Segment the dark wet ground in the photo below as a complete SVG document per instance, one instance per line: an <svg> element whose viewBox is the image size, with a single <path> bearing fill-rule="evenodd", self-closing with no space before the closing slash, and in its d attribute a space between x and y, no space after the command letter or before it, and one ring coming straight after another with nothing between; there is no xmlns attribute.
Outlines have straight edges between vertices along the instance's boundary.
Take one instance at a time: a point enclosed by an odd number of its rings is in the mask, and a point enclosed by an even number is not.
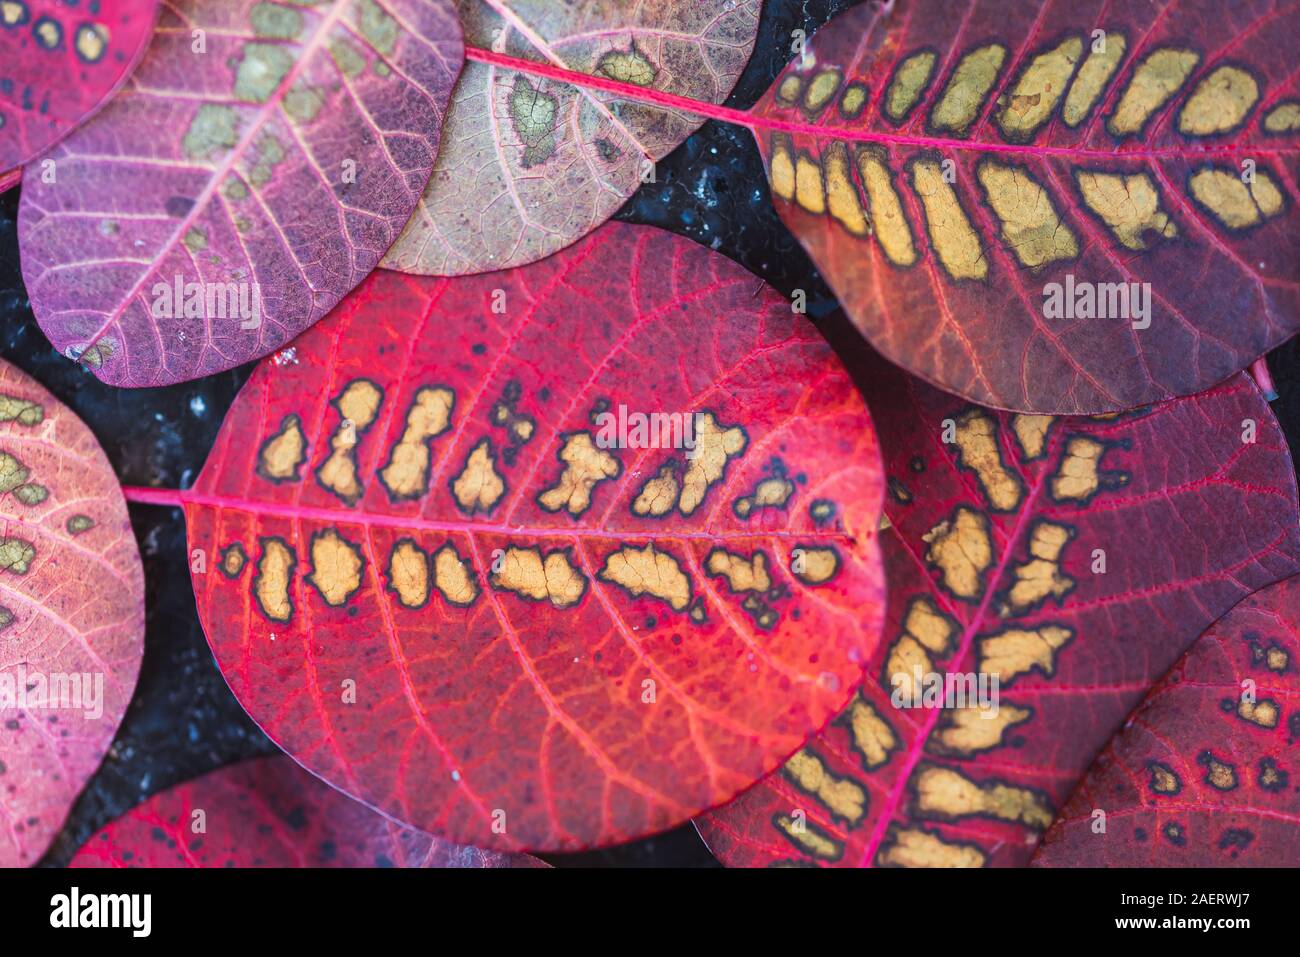
<svg viewBox="0 0 1300 957"><path fill-rule="evenodd" d="M179 510L132 505L132 517L144 563L147 586L146 652L136 694L106 760L79 800L44 863L63 864L94 831L150 795L241 758L275 752L275 747L244 713L217 670L197 620L186 561L185 532ZM16 230L17 190L0 198L0 346L4 358L32 374L80 416L97 435L123 484L189 487L205 461L223 416L252 366L194 382L162 389L121 390L106 386L52 349L33 318L19 274ZM835 310L834 300L799 245L781 224L771 206L759 156L749 131L711 121L657 167L657 182L644 186L617 216L620 220L663 227L736 259L788 296L798 288L807 292L809 312L848 363L865 347ZM756 52L728 105L745 109L757 100L789 59L793 30L814 31L820 24L855 4L849 0L768 0ZM690 825L610 850L546 858L556 865L671 866L717 865ZM1293 450L1300 436L1300 358L1295 341L1275 351L1268 359L1281 397L1274 404Z"/></svg>

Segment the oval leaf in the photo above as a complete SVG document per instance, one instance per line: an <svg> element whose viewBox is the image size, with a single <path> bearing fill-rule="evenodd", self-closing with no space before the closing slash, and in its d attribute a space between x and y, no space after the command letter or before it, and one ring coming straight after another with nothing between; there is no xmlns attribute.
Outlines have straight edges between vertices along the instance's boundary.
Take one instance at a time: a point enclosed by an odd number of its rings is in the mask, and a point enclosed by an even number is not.
<svg viewBox="0 0 1300 957"><path fill-rule="evenodd" d="M75 868L135 867L194 868L245 867L546 867L542 862L526 855L506 854L457 845L400 826L334 790L300 768L286 755L243 761L155 795L96 833L77 853L69 865Z"/></svg>
<svg viewBox="0 0 1300 957"><path fill-rule="evenodd" d="M158 0L102 0L82 10L64 0L7 0L0 9L0 62L4 63L4 82L0 84L0 172L11 171L36 158L104 105L130 74L146 48L157 14Z"/></svg>
<svg viewBox="0 0 1300 957"><path fill-rule="evenodd" d="M1205 389L1246 365L1300 329L1300 238L1296 158L1300 137L1300 31L1277 28L1300 14L1295 0L1256 14L1199 3L1150 4L1141 0L981 5L969 0L899 0L850 10L818 33L807 56L791 64L756 108L755 115L786 130L758 133L778 211L810 253L860 330L887 357L937 385L987 405L1026 411L1073 413L1114 411Z"/></svg>
<svg viewBox="0 0 1300 957"><path fill-rule="evenodd" d="M1096 762L1043 841L1033 861L1036 866L1187 867L1296 867L1300 862L1300 789L1295 786L1297 742L1300 737L1300 640L1300 578L1291 578L1251 595L1210 628L1150 694Z"/></svg>
<svg viewBox="0 0 1300 957"><path fill-rule="evenodd" d="M700 822L701 833L720 860L739 867L787 862L860 866L1022 865L1089 763L1148 689L1214 619L1246 594L1300 568L1296 490L1291 461L1276 422L1255 386L1243 375L1212 391L1120 417L1064 418L999 413L964 404L878 361L867 397L879 425L889 488L884 552L890 595L885 637L860 692L829 729L760 786ZM933 697L936 678L950 688L949 698Z"/></svg>
<svg viewBox="0 0 1300 957"><path fill-rule="evenodd" d="M573 243L613 215L653 171L653 163L665 156L702 124L702 118L625 101L608 95L472 61L461 75L448 118L446 142L416 213L382 264L389 268L425 275L460 275L507 268L536 261ZM545 0L457 0L469 45L719 104L727 97L748 61L757 33L761 0L660 0L652 5L600 1L562 5Z"/></svg>
<svg viewBox="0 0 1300 957"><path fill-rule="evenodd" d="M18 216L23 275L36 317L54 345L113 385L154 386L201 377L270 353L321 317L372 270L409 217L432 170L442 118L464 52L450 0L341 0L310 6L249 0L183 0L165 12L153 43L128 87L100 115L52 151L53 178L28 176Z"/></svg>
<svg viewBox="0 0 1300 957"><path fill-rule="evenodd" d="M33 865L44 853L83 786L101 763L134 691L143 652L144 618L143 570L120 488L102 449L86 426L32 378L0 361L0 562L0 867Z"/></svg>
<svg viewBox="0 0 1300 957"><path fill-rule="evenodd" d="M210 557L206 572L193 575L199 612L220 666L240 701L271 737L315 774L397 819L463 843L510 849L576 849L611 844L666 828L729 798L775 767L842 707L878 637L884 597L876 535L882 491L874 434L860 395L816 330L763 282L717 254L658 230L610 223L578 245L538 264L485 277L435 281L379 271L327 321L256 371L232 408L186 508L191 547Z"/></svg>

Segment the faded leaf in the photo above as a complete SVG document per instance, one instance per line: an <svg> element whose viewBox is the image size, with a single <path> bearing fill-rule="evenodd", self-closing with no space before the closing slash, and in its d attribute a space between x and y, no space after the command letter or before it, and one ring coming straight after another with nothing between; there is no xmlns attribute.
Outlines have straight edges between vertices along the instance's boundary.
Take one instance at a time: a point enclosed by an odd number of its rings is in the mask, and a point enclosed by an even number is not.
<svg viewBox="0 0 1300 957"><path fill-rule="evenodd" d="M54 182L28 175L18 216L23 275L36 317L54 345L108 383L125 386L156 386L201 377L270 353L317 320L373 269L409 217L433 167L444 111L464 53L450 0L339 0L313 5L221 0L183 0L165 9L151 48L126 87L102 113L53 150Z"/></svg>
<svg viewBox="0 0 1300 957"><path fill-rule="evenodd" d="M419 207L382 265L415 274L458 275L503 269L536 261L580 239L615 213L650 174L652 163L667 155L702 123L699 117L640 104L477 62L468 62L456 89L442 151ZM761 0L661 0L652 4L630 4L599 0L563 5L546 0L457 0L467 44L718 104L726 98L748 61L756 37Z"/></svg>
<svg viewBox="0 0 1300 957"><path fill-rule="evenodd" d="M96 439L76 417L30 377L0 361L0 604L0 868L36 864L61 826L70 807L103 758L132 697L144 648L144 586L139 554L118 482Z"/></svg>

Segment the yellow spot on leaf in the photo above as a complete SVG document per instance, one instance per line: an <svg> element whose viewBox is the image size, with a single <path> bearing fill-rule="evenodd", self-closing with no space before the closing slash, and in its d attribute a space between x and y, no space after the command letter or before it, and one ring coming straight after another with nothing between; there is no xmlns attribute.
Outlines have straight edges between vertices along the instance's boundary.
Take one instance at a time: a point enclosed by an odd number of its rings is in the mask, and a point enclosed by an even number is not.
<svg viewBox="0 0 1300 957"><path fill-rule="evenodd" d="M859 693L836 722L848 727L854 749L858 752L865 768L874 770L888 763L891 753L898 748L899 742L894 730L870 703Z"/></svg>
<svg viewBox="0 0 1300 957"><path fill-rule="evenodd" d="M1115 136L1135 135L1143 128L1151 116L1164 106L1183 84L1199 62L1201 57L1196 51L1164 48L1150 53L1136 69L1107 123L1108 130Z"/></svg>
<svg viewBox="0 0 1300 957"><path fill-rule="evenodd" d="M452 486L453 494L460 508L468 515L479 511L486 513L491 511L504 495L505 489L504 481L497 472L490 442L485 438L478 443L471 452L462 471L455 479Z"/></svg>
<svg viewBox="0 0 1300 957"><path fill-rule="evenodd" d="M185 154L189 159L202 160L233 147L238 141L238 118L232 106L205 103L199 107L186 133L182 145Z"/></svg>
<svg viewBox="0 0 1300 957"><path fill-rule="evenodd" d="M1279 104L1268 113L1264 121L1264 128L1268 133L1279 134L1300 131L1300 102L1291 101Z"/></svg>
<svg viewBox="0 0 1300 957"><path fill-rule="evenodd" d="M0 543L0 570L7 571L20 575L26 574L30 568L30 563L36 554L35 546L30 542L19 538L4 538Z"/></svg>
<svg viewBox="0 0 1300 957"><path fill-rule="evenodd" d="M434 584L445 600L454 605L464 607L472 605L479 595L479 586L469 567L469 562L461 557L453 545L449 541L434 554Z"/></svg>
<svg viewBox="0 0 1300 957"><path fill-rule="evenodd" d="M570 562L564 551L553 551L543 558L540 549L535 547L529 549L510 547L500 560L500 570L491 577L493 586L537 601L548 600L557 608L567 608L577 603L585 591L586 579Z"/></svg>
<svg viewBox="0 0 1300 957"><path fill-rule="evenodd" d="M292 8L269 2L259 2L251 10L251 22L254 32L258 36L275 39L289 40L297 38L303 27L303 19L300 12Z"/></svg>
<svg viewBox="0 0 1300 957"><path fill-rule="evenodd" d="M355 449L360 440L360 434L375 421L383 396L379 388L369 380L357 379L348 384L334 403L340 415L340 421L331 439L331 454L317 471L318 479L324 487L335 494L348 505L353 505L360 499L363 491L359 479Z"/></svg>
<svg viewBox="0 0 1300 957"><path fill-rule="evenodd" d="M262 538L262 555L257 564L257 573L253 581L254 596L264 615L273 622L287 623L291 619L293 609L288 590L296 558L292 550L283 541L273 538Z"/></svg>
<svg viewBox="0 0 1300 957"><path fill-rule="evenodd" d="M256 42L245 43L242 58L237 69L234 93L235 98L250 102L263 103L267 102L294 64L294 57L281 45Z"/></svg>
<svg viewBox="0 0 1300 957"><path fill-rule="evenodd" d="M903 828L893 825L877 856L877 862L880 866L915 868L978 868L983 866L986 856L973 845L950 843L945 841L937 835L920 828Z"/></svg>
<svg viewBox="0 0 1300 957"><path fill-rule="evenodd" d="M937 60L937 55L932 51L923 51L907 57L897 69L886 93L884 108L886 115L896 122L901 121L918 101L929 80Z"/></svg>
<svg viewBox="0 0 1300 957"><path fill-rule="evenodd" d="M767 557L761 550L756 550L749 560L741 556L716 547L709 554L706 560L705 569L710 576L725 577L732 593L755 592L766 592L772 584L767 568Z"/></svg>
<svg viewBox="0 0 1300 957"><path fill-rule="evenodd" d="M1267 699L1252 703L1242 698L1238 704L1237 713L1239 717L1265 728L1273 728L1277 726L1280 715L1276 702Z"/></svg>
<svg viewBox="0 0 1300 957"><path fill-rule="evenodd" d="M1075 176L1085 202L1107 225L1125 248L1137 251L1148 249L1147 233L1154 233L1156 237L1173 238L1178 234L1177 226L1161 208L1159 195L1150 176L1146 173L1129 174L1112 174L1087 170L1077 170Z"/></svg>
<svg viewBox="0 0 1300 957"><path fill-rule="evenodd" d="M847 147L839 140L828 145L823 155L827 204L831 216L842 225L850 234L861 237L869 234L870 228L856 188L851 179Z"/></svg>
<svg viewBox="0 0 1300 957"><path fill-rule="evenodd" d="M1280 213L1285 205L1281 192L1269 173L1263 170L1256 170L1252 184L1245 183L1236 171L1207 166L1193 174L1189 182L1192 195L1225 226L1233 230L1250 228Z"/></svg>
<svg viewBox="0 0 1300 957"><path fill-rule="evenodd" d="M652 543L641 549L626 546L608 555L598 575L601 580L620 585L633 596L649 595L665 602L675 611L680 612L686 609L691 600L691 585L676 558L664 552L657 551Z"/></svg>
<svg viewBox="0 0 1300 957"><path fill-rule="evenodd" d="M851 83L845 89L841 98L839 107L842 115L848 119L854 119L861 114L867 103L868 93L867 88L858 83Z"/></svg>
<svg viewBox="0 0 1300 957"><path fill-rule="evenodd" d="M1127 41L1123 33L1107 33L1099 49L1092 49L1076 75L1068 93L1062 112L1063 121L1073 129L1081 124L1088 115L1113 77L1126 51Z"/></svg>
<svg viewBox="0 0 1300 957"><path fill-rule="evenodd" d="M794 573L801 581L814 586L823 584L831 580L839 570L840 560L837 550L829 547L815 547L799 546L800 555L795 556Z"/></svg>
<svg viewBox="0 0 1300 957"><path fill-rule="evenodd" d="M775 136L773 142L769 175L774 195L791 202L795 196L796 188L794 163L789 138L784 136Z"/></svg>
<svg viewBox="0 0 1300 957"><path fill-rule="evenodd" d="M397 594L398 600L404 607L413 609L422 607L428 599L430 590L428 557L411 539L402 539L392 549L389 560L388 577L392 590Z"/></svg>
<svg viewBox="0 0 1300 957"><path fill-rule="evenodd" d="M797 821L788 815L778 813L773 820L774 826L802 850L814 857L826 860L837 860L843 855L843 844L833 839L818 827L804 820Z"/></svg>
<svg viewBox="0 0 1300 957"><path fill-rule="evenodd" d="M924 206L929 236L940 261L953 278L981 280L987 276L988 267L979 238L958 199L952 185L945 181L940 165L937 161L927 159L914 162L911 166L913 185Z"/></svg>
<svg viewBox="0 0 1300 957"><path fill-rule="evenodd" d="M659 517L671 511L676 505L681 490L672 466L663 466L656 476L646 482L632 506L634 515Z"/></svg>
<svg viewBox="0 0 1300 957"><path fill-rule="evenodd" d="M815 215L820 215L826 211L826 197L821 168L808 154L802 152L796 157L795 170L795 200L801 208Z"/></svg>
<svg viewBox="0 0 1300 957"><path fill-rule="evenodd" d="M761 480L750 495L740 497L733 502L733 510L740 518L746 518L757 508L784 508L795 489L795 485L782 475Z"/></svg>
<svg viewBox="0 0 1300 957"><path fill-rule="evenodd" d="M306 459L307 440L302 430L299 417L295 414L288 414L282 420L279 430L264 443L259 454L258 474L274 482L295 481L299 479L298 470Z"/></svg>
<svg viewBox="0 0 1300 957"><path fill-rule="evenodd" d="M603 75L618 81L644 87L652 87L656 74L655 66L639 51L634 48L628 51L611 51L602 56L595 71L596 75Z"/></svg>
<svg viewBox="0 0 1300 957"><path fill-rule="evenodd" d="M1057 625L1046 625L1031 629L1007 629L978 639L979 669L982 673L997 674L1001 685L1006 686L1017 677L1036 669L1049 678L1055 673L1056 654L1070 641L1074 633L1072 629Z"/></svg>
<svg viewBox="0 0 1300 957"><path fill-rule="evenodd" d="M1060 218L1047 192L1023 167L1006 165L987 159L979 164L977 175L990 205L1000 221L1002 236L1023 266L1033 269L1055 262L1075 259L1079 253L1079 245L1074 233Z"/></svg>
<svg viewBox="0 0 1300 957"><path fill-rule="evenodd" d="M1044 455L1047 447L1047 435L1055 419L1052 415L1018 414L1012 418L1012 427L1025 460L1032 461Z"/></svg>
<svg viewBox="0 0 1300 957"><path fill-rule="evenodd" d="M894 186L891 174L878 150L870 147L861 147L857 153L858 168L867 193L873 230L884 254L893 263L900 266L912 266L918 257L910 228L904 214L901 199Z"/></svg>
<svg viewBox="0 0 1300 957"><path fill-rule="evenodd" d="M1235 789L1238 782L1233 767L1207 754L1204 759L1207 770L1205 778L1205 782L1219 790L1226 791Z"/></svg>
<svg viewBox="0 0 1300 957"><path fill-rule="evenodd" d="M940 569L944 587L959 598L973 600L982 593L982 574L992 563L992 548L987 517L965 506L959 506L952 519L942 521L922 537L927 544L926 561Z"/></svg>
<svg viewBox="0 0 1300 957"><path fill-rule="evenodd" d="M942 712L939 724L927 743L927 749L936 754L960 757L968 757L1002 746L1005 731L1030 719L1033 711L1002 702L996 709L984 709L976 707L952 708Z"/></svg>
<svg viewBox="0 0 1300 957"><path fill-rule="evenodd" d="M703 500L711 485L723 476L729 459L742 453L747 443L744 431L738 427L723 428L711 412L696 415L696 444L694 457L690 459L683 480L683 486L678 505L681 513L690 516Z"/></svg>
<svg viewBox="0 0 1300 957"><path fill-rule="evenodd" d="M787 761L783 769L783 774L801 790L813 796L827 807L834 815L852 826L858 824L866 814L868 801L866 792L855 782L850 779L839 777L829 770L819 756L807 749L802 749Z"/></svg>
<svg viewBox="0 0 1300 957"><path fill-rule="evenodd" d="M30 427L42 423L44 416L43 407L32 401L9 395L0 394L0 422L11 422L15 421L22 425Z"/></svg>
<svg viewBox="0 0 1300 957"><path fill-rule="evenodd" d="M357 7L359 14L359 25L361 33L375 50L386 57L390 57L394 52L399 29L396 20L382 9L374 0L359 0Z"/></svg>
<svg viewBox="0 0 1300 957"><path fill-rule="evenodd" d="M332 607L342 606L361 586L364 564L359 547L345 539L335 529L328 529L313 536L311 544L312 573L306 579L318 589L326 603Z"/></svg>
<svg viewBox="0 0 1300 957"><path fill-rule="evenodd" d="M1232 130L1242 123L1259 97L1259 87L1254 77L1242 69L1232 66L1220 66L1204 77L1182 107L1178 119L1179 131L1187 135L1202 136L1219 134Z"/></svg>
<svg viewBox="0 0 1300 957"><path fill-rule="evenodd" d="M1106 450L1106 445L1089 438L1075 436L1068 441L1061 463L1051 480L1051 494L1057 501L1087 501L1097 492L1101 484L1099 463Z"/></svg>
<svg viewBox="0 0 1300 957"><path fill-rule="evenodd" d="M599 482L617 477L621 470L620 462L608 452L597 447L589 433L580 431L567 437L557 457L565 466L555 485L543 491L538 498L539 505L547 511L556 512L564 509L574 516L582 515L590 506L592 490Z"/></svg>
<svg viewBox="0 0 1300 957"><path fill-rule="evenodd" d="M19 486L26 482L29 476L29 470L14 456L8 452L0 451L0 494L9 493Z"/></svg>
<svg viewBox="0 0 1300 957"><path fill-rule="evenodd" d="M811 114L819 113L828 104L838 91L843 79L843 73L838 68L831 68L819 72L807 86L803 100L803 108Z"/></svg>
<svg viewBox="0 0 1300 957"><path fill-rule="evenodd" d="M1153 763L1150 768L1151 775L1150 784L1153 791L1162 794L1177 794L1181 789L1181 782L1175 773L1168 766L1158 763Z"/></svg>
<svg viewBox="0 0 1300 957"><path fill-rule="evenodd" d="M74 39L75 49L83 61L89 63L95 63L101 60L107 48L110 35L108 28L102 24L96 23L87 23L79 26L76 31Z"/></svg>
<svg viewBox="0 0 1300 957"><path fill-rule="evenodd" d="M422 387L416 394L407 415L403 433L390 452L388 462L380 472L380 477L393 500L408 500L420 497L427 491L430 461L429 441L445 432L450 426L455 397L452 390L442 387Z"/></svg>
<svg viewBox="0 0 1300 957"><path fill-rule="evenodd" d="M934 130L950 132L957 136L964 136L979 115L981 105L995 82L1006 56L1006 48L996 43L976 49L962 58L947 85L937 105L931 113L930 122Z"/></svg>
<svg viewBox="0 0 1300 957"><path fill-rule="evenodd" d="M1044 799L1033 791L995 781L979 784L957 771L944 767L925 765L918 771L915 781L915 811L920 815L952 820L973 815L987 816L1000 820L1024 825L1035 830L1044 830L1053 822L1054 814Z"/></svg>
<svg viewBox="0 0 1300 957"><path fill-rule="evenodd" d="M1049 598L1059 600L1073 589L1076 581L1060 572L1060 558L1064 548L1073 536L1073 531L1066 526L1043 520L1034 524L1029 543L1030 560L1014 567L1012 585L1007 589L1004 603L998 612L1004 617L1020 614L1037 606Z"/></svg>
<svg viewBox="0 0 1300 957"><path fill-rule="evenodd" d="M1008 139L1018 142L1027 141L1050 116L1063 95L1067 84L1082 53L1083 43L1079 37L1070 37L1051 50L1036 55L1023 70L1011 89L1010 97L997 119L1003 133Z"/></svg>
<svg viewBox="0 0 1300 957"><path fill-rule="evenodd" d="M798 99L803 87L803 78L796 74L790 74L785 77L777 88L777 99L786 104L792 104Z"/></svg>
<svg viewBox="0 0 1300 957"><path fill-rule="evenodd" d="M974 473L986 497L994 510L1008 512L1014 510L1022 499L1023 489L1019 480L1003 463L999 446L997 424L989 414L981 410L971 409L958 418L954 440L957 447L959 464Z"/></svg>

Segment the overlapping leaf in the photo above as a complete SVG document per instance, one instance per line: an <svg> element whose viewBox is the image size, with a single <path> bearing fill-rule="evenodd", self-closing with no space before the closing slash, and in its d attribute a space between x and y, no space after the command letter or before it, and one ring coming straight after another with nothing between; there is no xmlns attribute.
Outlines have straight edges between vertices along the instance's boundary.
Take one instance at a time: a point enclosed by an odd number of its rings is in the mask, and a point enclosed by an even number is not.
<svg viewBox="0 0 1300 957"><path fill-rule="evenodd" d="M1216 618L1250 592L1300 568L1300 534L1292 462L1274 418L1254 385L1244 374L1206 393L1118 416L1060 418L999 413L964 404L879 361L866 396L879 428L889 490L883 546L890 596L885 635L860 692L833 725L757 788L698 822L707 843L724 863L742 866L789 863L849 866L966 866L1023 864L1090 763L1150 687ZM946 684L950 697L935 699L933 675Z"/></svg>
<svg viewBox="0 0 1300 957"><path fill-rule="evenodd" d="M1234 866L1293 867L1300 863L1300 789L1296 785L1300 732L1300 686L1296 664L1300 657L1300 579L1289 578L1248 597L1210 628L1150 694L1096 762L1043 841L1032 862L1037 866L1211 867Z"/></svg>
<svg viewBox="0 0 1300 957"><path fill-rule="evenodd" d="M258 369L236 402L186 507L191 546L211 558L194 579L199 612L220 666L241 703L277 743L321 777L394 818L460 842L507 849L572 849L610 844L665 828L728 799L775 767L843 706L878 638L884 596L876 537L883 489L872 427L861 397L815 329L751 274L714 253L658 230L609 224L562 254L504 274L438 281L378 271L326 321Z"/></svg>
<svg viewBox="0 0 1300 957"><path fill-rule="evenodd" d="M65 0L7 0L0 9L0 179L41 154L102 106L126 79L146 48L158 10L158 0L98 0L83 7Z"/></svg>
<svg viewBox="0 0 1300 957"><path fill-rule="evenodd" d="M155 795L94 835L73 858L71 867L314 867L544 867L544 863L526 855L500 853L456 845L397 825L319 781L285 756L254 759L219 770Z"/></svg>
<svg viewBox="0 0 1300 957"><path fill-rule="evenodd" d="M654 162L668 154L701 124L697 116L633 103L609 95L472 61L459 80L447 122L447 133L435 170L414 217L382 263L389 268L426 275L460 275L524 265L560 250L600 225L643 183ZM626 4L604 0L567 5L544 0L456 0L469 44L514 56L714 103L723 102L747 63L755 40L762 0L664 0L651 4Z"/></svg>
<svg viewBox="0 0 1300 957"><path fill-rule="evenodd" d="M935 384L984 404L1024 411L1074 413L1116 411L1210 387L1300 330L1300 161L1299 2L1224 5L1213 0L1088 0L1072 3L899 0L890 4L864 4L829 23L754 109L757 116L790 124L786 130L757 132L778 210L809 251L860 330L889 358Z"/></svg>
<svg viewBox="0 0 1300 957"><path fill-rule="evenodd" d="M450 0L340 0L310 5L247 0L184 0L165 9L151 47L128 85L102 113L49 153L54 167L26 180L19 216L23 274L35 314L52 343L109 383L127 386L157 385L200 377L267 354L316 321L372 270L408 220L433 168L443 114L464 53Z"/></svg>
<svg viewBox="0 0 1300 957"><path fill-rule="evenodd" d="M133 693L143 651L144 621L143 572L122 494L105 455L88 429L34 380L5 363L0 363L0 788L0 867L32 865L43 855L81 789L102 760Z"/></svg>

